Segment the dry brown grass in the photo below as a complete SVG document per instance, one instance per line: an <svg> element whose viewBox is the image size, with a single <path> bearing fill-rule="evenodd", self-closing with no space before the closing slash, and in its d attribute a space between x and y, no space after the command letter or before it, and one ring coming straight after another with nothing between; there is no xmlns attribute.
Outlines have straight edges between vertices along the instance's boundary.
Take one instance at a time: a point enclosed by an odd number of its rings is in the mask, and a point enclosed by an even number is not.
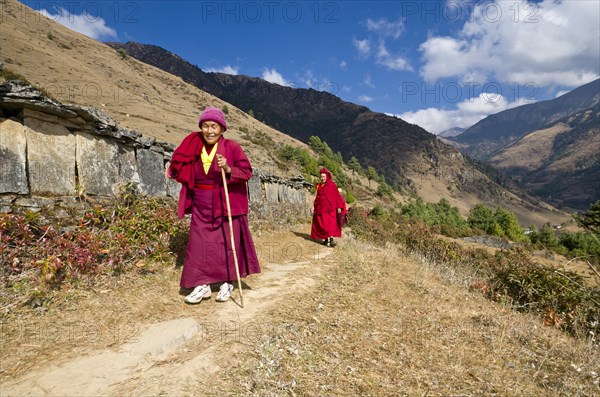
<svg viewBox="0 0 600 397"><path fill-rule="evenodd" d="M531 172L543 166L546 161L551 157L555 136L570 130L569 126L563 123L559 123L549 128L536 131L529 134L491 159L490 163L500 169L515 167L519 167L523 169L522 173Z"/></svg>
<svg viewBox="0 0 600 397"><path fill-rule="evenodd" d="M278 263L246 281L258 292L273 288L273 282L288 286L275 288L277 304L250 300L237 322L220 317L228 307L208 301L199 306L184 305L178 289L179 270L171 264L149 265L144 275L132 273L120 278L99 278L92 284L58 294L47 310L15 309L3 322L0 356L2 381L34 373L36 369L60 364L102 349L117 349L121 343L129 341L150 324L179 317L192 317L202 324L220 324L228 328L217 333L204 331L173 355L157 363L145 380L134 376L117 390L131 396L143 389L192 393L201 390L216 390L229 396L355 396L444 396L455 395L498 396L591 396L599 393L600 357L596 347L541 324L538 317L520 314L505 306L490 302L477 291L468 291L459 274L447 275L441 267L430 267L404 254L398 246L389 244L382 249L350 238L342 239L334 254L324 259L312 261L300 271L283 276L302 279L301 286L293 280L277 279L277 270L312 257L318 247L304 238L309 225L298 225L295 233L283 230L262 231L254 237L258 247L262 247L263 263ZM298 246L302 255L292 255L287 248ZM219 356L219 372L209 361Z"/></svg>
<svg viewBox="0 0 600 397"><path fill-rule="evenodd" d="M175 266L175 257L171 262L159 263L148 263L134 271L117 276L99 275L81 280L79 284L64 284L63 289L47 294L53 298L47 303L37 308L32 308L23 301L14 303L7 311L3 300L1 307L6 310L0 316L0 383L32 373L47 366L56 366L99 350L117 348L125 342L131 342L151 324L183 317L195 318L202 325L215 320L223 306L213 301L196 307L184 304L179 285L181 268ZM269 263L284 263L307 260L306 256L314 255L316 245L280 228L252 233L264 273L250 276L244 281L251 286L262 279ZM191 358L206 341L201 338L191 341L185 354L180 353L179 359L184 361ZM265 291L273 281L264 281L256 286Z"/></svg>
<svg viewBox="0 0 600 397"><path fill-rule="evenodd" d="M423 268L391 245L383 249L349 240L337 253L334 265L328 266L313 293L294 296L261 320L270 327L256 335L256 341L247 351L247 355L235 354L223 377L214 378L207 386L228 391L229 395L277 396L282 395L313 396L317 395L422 396L475 395L495 396L591 396L599 393L600 355L584 341L573 339L552 328L543 327L537 318L519 314L507 307L491 303L479 294L442 280L435 270Z"/></svg>
<svg viewBox="0 0 600 397"><path fill-rule="evenodd" d="M178 277L179 272L175 266L161 265L148 265L154 273L142 275L135 273L126 274L119 277L99 276L95 279L77 286L69 286L53 295L53 301L48 305L34 309L24 306L14 307L9 315L2 317L2 344L0 350L0 379L12 378L29 371L47 362L60 363L79 356L92 350L109 348L134 339L145 323L166 320L180 317L186 314L184 310L172 310L181 306L177 293Z"/></svg>
<svg viewBox="0 0 600 397"><path fill-rule="evenodd" d="M9 71L22 75L32 84L41 89L59 101L95 107L115 118L122 127L135 130L169 143L178 144L190 132L198 129L197 122L200 111L207 105L222 107L226 104L229 110L227 137L240 142L248 153L255 167L267 170L278 175L283 174L272 158L272 147L266 148L251 144L240 131L241 127L253 132L260 129L277 143L307 148L305 144L264 124L237 108L185 82L180 78L129 57L123 58L111 47L69 29L14 0L1 0L2 33L0 37L0 60Z"/></svg>

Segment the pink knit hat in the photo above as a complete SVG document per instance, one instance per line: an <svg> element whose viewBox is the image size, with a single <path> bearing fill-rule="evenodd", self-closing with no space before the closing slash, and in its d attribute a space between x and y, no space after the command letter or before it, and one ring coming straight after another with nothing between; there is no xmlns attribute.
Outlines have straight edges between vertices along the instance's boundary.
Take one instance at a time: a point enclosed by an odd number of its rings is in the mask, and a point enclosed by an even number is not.
<svg viewBox="0 0 600 397"><path fill-rule="evenodd" d="M224 113L223 114L222 110L215 107L208 106L201 114L199 120L199 125L201 129L201 124L205 121L213 121L219 124L222 128L224 133L227 129L227 125Z"/></svg>

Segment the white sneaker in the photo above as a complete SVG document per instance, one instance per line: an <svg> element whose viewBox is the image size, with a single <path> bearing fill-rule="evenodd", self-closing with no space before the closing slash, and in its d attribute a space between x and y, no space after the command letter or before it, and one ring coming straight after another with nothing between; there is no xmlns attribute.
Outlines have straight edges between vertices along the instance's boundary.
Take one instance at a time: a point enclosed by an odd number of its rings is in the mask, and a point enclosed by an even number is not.
<svg viewBox="0 0 600 397"><path fill-rule="evenodd" d="M206 298L210 298L211 294L211 290L209 286L205 285L202 285L195 287L192 292L188 295L186 296L185 301L185 302L193 304L198 303L203 299Z"/></svg>
<svg viewBox="0 0 600 397"><path fill-rule="evenodd" d="M221 285L221 286L216 298L216 301L223 302L225 302L229 300L232 292L234 288L232 284L226 282Z"/></svg>

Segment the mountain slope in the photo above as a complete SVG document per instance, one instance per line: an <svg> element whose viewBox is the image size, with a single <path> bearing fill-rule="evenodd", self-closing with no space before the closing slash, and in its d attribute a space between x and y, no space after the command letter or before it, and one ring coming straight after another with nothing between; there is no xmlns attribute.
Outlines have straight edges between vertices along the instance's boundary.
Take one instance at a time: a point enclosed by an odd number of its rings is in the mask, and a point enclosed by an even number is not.
<svg viewBox="0 0 600 397"><path fill-rule="evenodd" d="M306 143L310 135L316 135L327 142L334 151L339 151L347 162L353 156L357 158L363 167L372 166L385 176L388 183L393 183L415 193L429 201L437 201L445 196L465 213L475 204L482 201L494 206L504 205L526 218L531 211L520 206L534 206L497 185L465 159L460 152L418 126L410 124L401 119L370 111L368 108L344 101L330 93L307 89L296 89L269 83L261 79L246 76L204 72L180 57L158 46L129 42L125 43L106 43L117 49L122 48L131 56L179 76L184 80L246 111L252 111L256 118Z"/></svg>
<svg viewBox="0 0 600 397"><path fill-rule="evenodd" d="M439 137L448 138L455 137L463 133L467 129L458 127L454 127L446 130L438 134Z"/></svg>
<svg viewBox="0 0 600 397"><path fill-rule="evenodd" d="M189 132L196 129L199 110L208 105L229 108L227 136L240 142L251 158L254 166L282 176L297 174L298 169L281 169L273 150L284 144L306 147L304 143L259 121L268 117L282 129L299 124L294 131L301 137L320 135L335 151L350 148L344 155L356 155L364 167L372 165L386 174L388 183L395 182L428 201L446 198L465 215L472 206L482 201L492 206L502 205L516 213L524 224L559 223L569 218L548 206L532 204L531 200L518 197L500 187L466 161L460 153L419 127L395 118L371 112L367 108L344 102L333 95L312 90L296 90L271 84L259 79L246 79L242 85L240 77L214 74L213 85L228 90L231 98L250 96L256 118L251 117L233 101L226 102L155 67L139 61L104 44L72 31L13 0L3 0L3 22L0 26L0 60L8 70L22 74L33 84L61 101L96 107L114 117L122 126L171 143L178 143ZM254 131L260 131L273 140L267 144L251 139ZM370 203L380 199L365 196L363 202ZM268 106L263 112L257 106L266 102ZM262 101L265 96L273 101Z"/></svg>
<svg viewBox="0 0 600 397"><path fill-rule="evenodd" d="M122 126L176 145L190 132L198 129L197 121L200 110L208 105L229 107L227 136L240 142L251 158L255 167L269 170L275 174L285 176L286 171L278 168L271 149L253 143L241 128L251 131L262 131L276 143L307 147L303 143L262 123L224 101L198 89L177 77L130 57L121 56L113 49L104 44L73 31L13 0L4 0L0 5L3 13L0 25L0 60L8 70L21 74L31 83L59 101L96 107L114 117Z"/></svg>
<svg viewBox="0 0 600 397"><path fill-rule="evenodd" d="M516 141L530 132L549 127L561 119L584 110L598 106L600 102L600 78L569 92L555 99L521 106L491 115L480 121L456 137L450 139L466 146L461 150L475 158L482 160L488 159L504 147Z"/></svg>
<svg viewBox="0 0 600 397"><path fill-rule="evenodd" d="M600 110L597 106L564 118L551 127L532 132L502 150L490 159L490 163L505 174L517 180L523 188L537 195L548 198L553 204L581 210L585 210L600 197L600 136Z"/></svg>
<svg viewBox="0 0 600 397"><path fill-rule="evenodd" d="M186 81L246 111L252 111L256 118L306 143L311 135L317 135L328 143L334 151L341 151L347 161L351 156L356 156L363 165L371 165L385 173L388 180L395 183L403 183L398 167L388 163L390 149L394 151L393 162L413 162L430 142L434 140L433 136L421 128L407 123L400 119L372 112L366 107L343 101L330 93L308 89L296 89L269 83L261 79L238 75L228 75L220 73L206 73L174 54L160 47L129 42L124 44L116 43L107 43L115 48L123 48L133 57L181 77Z"/></svg>

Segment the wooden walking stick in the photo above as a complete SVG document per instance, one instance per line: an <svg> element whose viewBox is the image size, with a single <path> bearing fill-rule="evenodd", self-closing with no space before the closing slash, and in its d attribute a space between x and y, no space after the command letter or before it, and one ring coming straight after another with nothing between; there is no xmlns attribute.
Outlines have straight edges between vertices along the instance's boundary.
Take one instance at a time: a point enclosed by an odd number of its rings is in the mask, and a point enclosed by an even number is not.
<svg viewBox="0 0 600 397"><path fill-rule="evenodd" d="M228 216L230 236L231 243L233 252L236 274L238 282L238 286L240 297L240 304L243 309L243 298L241 280L239 270L238 261L235 244L233 229L232 220L228 190L226 177L225 170L221 167L221 171L225 193L226 204Z"/></svg>

